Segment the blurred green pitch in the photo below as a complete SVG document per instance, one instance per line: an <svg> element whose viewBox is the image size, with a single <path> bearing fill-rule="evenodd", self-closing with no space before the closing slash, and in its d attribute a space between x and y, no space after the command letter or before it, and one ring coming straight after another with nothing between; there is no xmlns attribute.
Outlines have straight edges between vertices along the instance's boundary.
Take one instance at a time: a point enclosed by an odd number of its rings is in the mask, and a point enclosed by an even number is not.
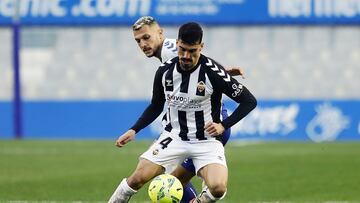
<svg viewBox="0 0 360 203"><path fill-rule="evenodd" d="M223 203L257 202L360 202L360 143L343 142L319 144L309 143L264 143L244 145L231 141L226 148L229 171L228 193ZM47 201L58 202L106 202L123 177L127 177L135 167L139 156L150 145L151 141L135 141L130 143L124 148L120 149L115 147L113 141L18 141L0 140L0 202L18 201L31 202ZM134 196L130 202L137 203L149 202L147 195L148 184ZM200 181L196 180L195 185L200 191Z"/></svg>

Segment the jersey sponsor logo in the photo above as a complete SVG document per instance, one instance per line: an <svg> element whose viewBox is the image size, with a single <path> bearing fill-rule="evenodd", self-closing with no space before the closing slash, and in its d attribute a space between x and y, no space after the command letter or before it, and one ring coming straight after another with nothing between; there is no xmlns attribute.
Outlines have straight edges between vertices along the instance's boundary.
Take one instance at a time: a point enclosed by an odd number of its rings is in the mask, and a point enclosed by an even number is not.
<svg viewBox="0 0 360 203"><path fill-rule="evenodd" d="M201 100L196 100L189 97L185 97L174 95L167 94L167 98L168 106L175 107L193 109L201 108L201 103L200 105Z"/></svg>
<svg viewBox="0 0 360 203"><path fill-rule="evenodd" d="M243 85L239 84L234 84L233 83L232 88L234 91L232 94L232 97L236 97L241 94L241 93L243 89Z"/></svg>
<svg viewBox="0 0 360 203"><path fill-rule="evenodd" d="M197 86L197 90L200 92L203 92L206 88L206 86L204 82L203 81L199 81L201 82L198 82Z"/></svg>
<svg viewBox="0 0 360 203"><path fill-rule="evenodd" d="M174 95L172 95L168 94L167 97L167 99L173 101L177 101L191 103L199 103L200 101L193 99L192 99L189 97L185 97Z"/></svg>

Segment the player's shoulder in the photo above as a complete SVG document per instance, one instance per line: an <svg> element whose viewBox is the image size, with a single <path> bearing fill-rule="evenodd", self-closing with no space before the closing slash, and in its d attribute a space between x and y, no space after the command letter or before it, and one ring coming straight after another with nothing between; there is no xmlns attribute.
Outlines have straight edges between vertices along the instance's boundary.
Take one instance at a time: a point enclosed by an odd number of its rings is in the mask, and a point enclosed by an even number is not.
<svg viewBox="0 0 360 203"><path fill-rule="evenodd" d="M177 56L177 52L176 39L174 39L166 38L163 43L162 49L161 52L161 57L163 62L167 60Z"/></svg>
<svg viewBox="0 0 360 203"><path fill-rule="evenodd" d="M178 61L178 57L173 57L175 58L172 58L164 62L160 65L158 70L163 71L165 71L171 68L171 67L175 67L174 66L177 62Z"/></svg>
<svg viewBox="0 0 360 203"><path fill-rule="evenodd" d="M198 60L200 60L202 65L210 68L217 66L219 68L223 68L223 66L221 65L215 60L205 55L201 54L200 59Z"/></svg>
<svg viewBox="0 0 360 203"><path fill-rule="evenodd" d="M229 82L231 81L231 77L226 71L224 67L219 63L213 59L204 55L201 55L201 59L202 65L206 67L206 70L207 74L213 78L221 79L227 82Z"/></svg>
<svg viewBox="0 0 360 203"><path fill-rule="evenodd" d="M166 38L165 38L163 43L163 47L164 47L169 50L173 52L176 52L177 50L176 43L176 39Z"/></svg>

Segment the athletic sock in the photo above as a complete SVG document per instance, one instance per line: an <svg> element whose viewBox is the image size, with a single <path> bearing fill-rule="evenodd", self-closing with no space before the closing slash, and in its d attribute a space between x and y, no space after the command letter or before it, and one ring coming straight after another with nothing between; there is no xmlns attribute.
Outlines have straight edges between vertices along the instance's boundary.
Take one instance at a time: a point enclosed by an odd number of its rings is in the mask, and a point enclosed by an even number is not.
<svg viewBox="0 0 360 203"><path fill-rule="evenodd" d="M215 202L224 198L226 194L226 192L224 193L222 197L218 198L214 197L211 193L209 189L205 186L202 191L198 196L195 201L197 203L215 203Z"/></svg>
<svg viewBox="0 0 360 203"><path fill-rule="evenodd" d="M126 180L126 178L124 178L119 185L109 200L108 203L128 203L132 195L136 193L137 191L131 188L128 184Z"/></svg>

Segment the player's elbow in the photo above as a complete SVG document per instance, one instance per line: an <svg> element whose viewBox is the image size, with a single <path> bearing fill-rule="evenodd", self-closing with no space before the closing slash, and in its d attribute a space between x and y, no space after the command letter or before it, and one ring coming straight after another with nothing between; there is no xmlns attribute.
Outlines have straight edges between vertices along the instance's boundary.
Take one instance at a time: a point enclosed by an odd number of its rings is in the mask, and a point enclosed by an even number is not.
<svg viewBox="0 0 360 203"><path fill-rule="evenodd" d="M248 97L247 98L245 101L244 100L242 104L246 105L246 110L247 108L248 112L250 112L254 109L255 109L257 105L257 101L255 97L252 95Z"/></svg>
<svg viewBox="0 0 360 203"><path fill-rule="evenodd" d="M242 103L246 105L247 109L251 111L256 108L257 104L257 100L253 94L247 89L244 87L243 91L241 95L241 97L239 101L239 103Z"/></svg>
<svg viewBox="0 0 360 203"><path fill-rule="evenodd" d="M252 97L249 103L250 103L250 106L251 110L255 109L257 105L257 99L254 97Z"/></svg>

